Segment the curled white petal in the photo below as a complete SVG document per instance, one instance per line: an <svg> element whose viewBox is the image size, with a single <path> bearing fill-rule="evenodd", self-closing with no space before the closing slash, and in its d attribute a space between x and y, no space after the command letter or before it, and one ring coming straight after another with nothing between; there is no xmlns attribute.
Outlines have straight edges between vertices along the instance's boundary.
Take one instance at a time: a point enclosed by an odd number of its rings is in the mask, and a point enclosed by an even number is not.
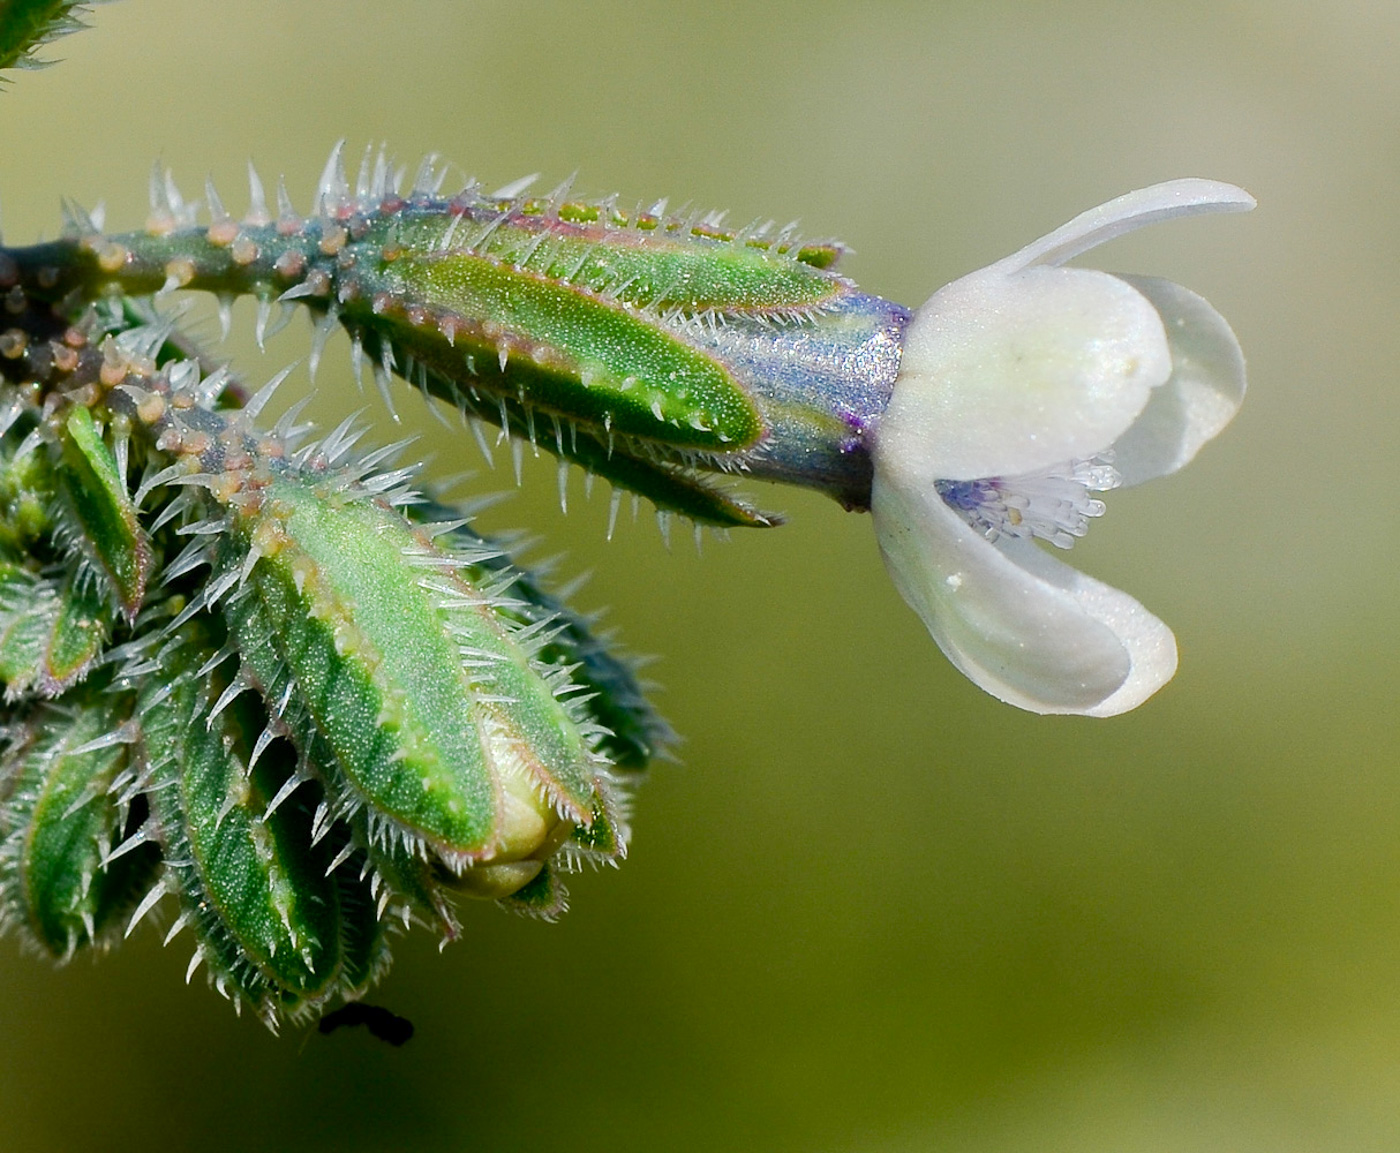
<svg viewBox="0 0 1400 1153"><path fill-rule="evenodd" d="M1163 321L1172 361L1172 377L1153 392L1141 416L1114 446L1114 463L1123 484L1132 485L1174 472L1189 462L1204 444L1224 428L1240 408L1246 389L1245 362L1235 335L1221 315L1200 296L1176 284L1157 278L1122 276L1154 304Z"/></svg>
<svg viewBox="0 0 1400 1153"><path fill-rule="evenodd" d="M916 470L925 478L962 480L1032 472L1103 451L1126 432L1146 406L1151 390L1171 376L1171 353L1158 311L1143 294L1120 278L1093 270L1036 268L1008 276L988 268L940 289L915 315L906 333L900 372L877 434L876 455L899 457L904 471Z"/></svg>
<svg viewBox="0 0 1400 1153"><path fill-rule="evenodd" d="M979 686L1001 700L1034 712L1109 716L1134 708L1169 680L1176 668L1175 642L1165 625L1130 597L1055 561L1030 542L1005 540L993 545L948 507L932 488L877 464L871 511L886 566L902 596L915 609L947 657Z"/></svg>
<svg viewBox="0 0 1400 1153"><path fill-rule="evenodd" d="M1130 670L1116 691L1093 707L1083 710L1084 716L1111 717L1136 708L1170 680L1177 670L1178 656L1172 630L1134 598L1063 563L1027 540L1006 540L995 546L1032 576L1069 595L1089 617L1111 630L1128 655Z"/></svg>
<svg viewBox="0 0 1400 1153"><path fill-rule="evenodd" d="M1007 274L1038 265L1057 266L1107 241L1153 223L1178 217L1208 213L1250 211L1256 206L1256 200L1241 188L1224 182L1195 178L1184 178L1161 183L1127 193L1081 214L1057 229L990 267Z"/></svg>

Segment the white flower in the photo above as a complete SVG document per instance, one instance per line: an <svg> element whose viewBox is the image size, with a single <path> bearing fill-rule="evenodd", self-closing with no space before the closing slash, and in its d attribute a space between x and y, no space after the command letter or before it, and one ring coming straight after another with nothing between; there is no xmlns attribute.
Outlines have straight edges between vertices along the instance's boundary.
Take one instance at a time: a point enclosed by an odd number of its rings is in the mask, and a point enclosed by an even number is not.
<svg viewBox="0 0 1400 1153"><path fill-rule="evenodd" d="M1170 630L1136 600L1059 562L1034 542L1036 536L1066 548L1104 508L1089 492L1147 480L1179 469L1234 416L1246 390L1243 359L1231 328L1209 304L1184 288L1162 280L1061 267L1081 252L1148 223L1196 213L1249 210L1255 200L1229 184L1188 178L1133 192L1091 210L1012 256L940 289L911 319L891 402L876 431L872 512L880 546L894 583L953 663L990 694L1032 712L1110 716L1134 708L1169 680L1176 668L1176 645Z"/></svg>

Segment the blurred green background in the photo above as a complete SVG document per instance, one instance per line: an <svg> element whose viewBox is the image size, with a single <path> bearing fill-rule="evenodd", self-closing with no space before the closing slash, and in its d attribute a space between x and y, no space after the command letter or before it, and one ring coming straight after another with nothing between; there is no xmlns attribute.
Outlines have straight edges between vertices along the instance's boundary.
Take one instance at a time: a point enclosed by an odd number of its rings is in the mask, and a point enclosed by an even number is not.
<svg viewBox="0 0 1400 1153"><path fill-rule="evenodd" d="M633 854L622 870L577 879L572 913L553 927L473 906L464 940L441 955L423 932L407 938L376 1000L415 1020L419 1036L398 1052L357 1033L272 1036L181 975L189 952L144 930L111 956L58 971L0 942L0 1146L6 1149L552 1150L1113 1151L1391 1150L1400 1147L1400 595L1397 306L1400 302L1400 6L1368 0L1166 0L1081 2L535 3L125 0L96 10L93 29L47 50L67 62L0 93L0 198L12 242L57 231L59 195L106 203L111 227L140 225L150 162L160 156L195 196L208 172L240 209L245 159L287 181L304 209L330 143L387 140L405 161L435 149L493 185L539 169L549 185L577 169L582 190L728 207L739 221L770 215L853 245L845 271L868 289L910 304L1118 192L1182 174L1231 179L1259 196L1255 215L1162 225L1094 254L1103 266L1169 276L1204 294L1235 324L1250 360L1252 393L1235 424L1180 477L1115 496L1074 561L1136 595L1176 628L1183 660L1177 679L1139 712L1111 721L1028 717L986 697L950 669L885 578L867 519L794 491L756 493L791 516L786 528L666 551L648 515L605 544L606 499L585 503L576 473L569 516L558 513L552 462L527 463L525 487L486 517L488 527L526 526L592 578L581 605L604 606L632 649L660 655L661 705L685 738L682 766L660 766L639 798ZM255 379L306 353L300 322L260 356L246 311L230 349ZM442 474L481 466L475 448L449 437L416 403L400 406ZM319 380L323 418L359 404L341 354ZM477 476L473 491L514 490L507 470Z"/></svg>

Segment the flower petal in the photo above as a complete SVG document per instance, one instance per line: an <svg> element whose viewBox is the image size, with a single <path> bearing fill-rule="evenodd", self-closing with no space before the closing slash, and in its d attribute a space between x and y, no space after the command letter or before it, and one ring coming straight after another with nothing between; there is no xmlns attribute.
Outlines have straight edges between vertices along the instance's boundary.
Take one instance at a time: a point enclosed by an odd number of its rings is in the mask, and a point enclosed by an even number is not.
<svg viewBox="0 0 1400 1153"><path fill-rule="evenodd" d="M1114 716L1137 707L1170 680L1177 669L1177 649L1172 631L1136 599L1065 564L1030 541L1007 539L995 546L1034 577L1070 595L1089 617L1111 629L1129 657L1130 671L1116 692L1086 711L1085 715L1100 717Z"/></svg>
<svg viewBox="0 0 1400 1153"><path fill-rule="evenodd" d="M1245 362L1236 337L1224 318L1204 299L1179 285L1161 279L1126 275L1121 277L1149 299L1161 315L1172 357L1172 375L1165 384L1155 390L1140 417L1114 446L1114 464L1124 485L1135 484L1174 472L1188 463L1205 443L1219 433L1238 411L1246 390Z"/></svg>
<svg viewBox="0 0 1400 1153"><path fill-rule="evenodd" d="M872 497L872 512L882 553L894 583L951 661L982 688L1002 700L1033 712L1110 716L1136 706L1169 679L1176 667L1176 651L1171 632L1135 600L1054 560L1028 541L1003 540L994 546L957 515L932 489L877 466Z"/></svg>
<svg viewBox="0 0 1400 1153"><path fill-rule="evenodd" d="M918 311L907 329L899 376L877 432L876 454L902 458L904 470L916 469L924 479L964 480L1028 473L1097 454L1123 435L1143 411L1152 388L1169 379L1171 359L1159 312L1141 293L1120 278L1093 270L1036 268L1007 277L988 268L942 288Z"/></svg>
<svg viewBox="0 0 1400 1153"><path fill-rule="evenodd" d="M1196 178L1185 178L1157 184L1128 193L1087 211L991 267L1008 274L1037 265L1057 266L1090 249L1119 236L1156 222L1183 216L1220 212L1240 212L1252 210L1257 202L1246 191L1228 183Z"/></svg>

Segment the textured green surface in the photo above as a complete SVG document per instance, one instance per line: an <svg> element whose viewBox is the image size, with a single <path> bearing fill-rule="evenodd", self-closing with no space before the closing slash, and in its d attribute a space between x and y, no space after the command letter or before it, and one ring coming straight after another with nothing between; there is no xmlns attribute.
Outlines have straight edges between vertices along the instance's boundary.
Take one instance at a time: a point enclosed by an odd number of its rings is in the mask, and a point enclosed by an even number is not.
<svg viewBox="0 0 1400 1153"><path fill-rule="evenodd" d="M583 733L529 656L524 632L498 615L489 595L458 578L445 558L417 539L399 516L365 498L351 499L308 481L288 477L269 487L266 511L251 519L246 531L255 537L270 531L276 546L251 569L250 593L231 608L235 638L254 676L274 700L289 681L313 728L300 731L303 747L315 736L324 741L357 797L395 821L403 836L421 840L440 853L462 860L531 854L514 848L510 795L538 790L557 810L579 821L591 820L598 764ZM243 557L233 551L224 564L238 567Z"/></svg>
<svg viewBox="0 0 1400 1153"><path fill-rule="evenodd" d="M111 450L107 446L88 409L80 406L72 408L64 424L66 435L58 474L87 546L105 574L118 603L128 618L134 617L142 602L151 563L151 546L142 529Z"/></svg>
<svg viewBox="0 0 1400 1153"><path fill-rule="evenodd" d="M83 678L99 655L107 633L107 608L93 581L73 572L61 577L40 577L27 569L11 564L0 563L0 677L12 695L31 690L42 695L52 695Z"/></svg>
<svg viewBox="0 0 1400 1153"><path fill-rule="evenodd" d="M3 855L12 873L0 891L5 916L19 924L26 938L58 958L69 956L76 945L106 936L154 872L154 860L150 852L136 851L104 868L103 856L122 836L126 810L108 793L115 777L127 764L128 748L122 744L80 751L126 720L121 699L95 693L65 709L43 706L31 711L12 739L0 770L12 802L3 825Z"/></svg>
<svg viewBox="0 0 1400 1153"><path fill-rule="evenodd" d="M336 883L326 875L326 855L309 846L309 823L296 807L285 805L269 816L264 810L281 782L270 772L276 762L265 761L250 772L245 759L253 734L229 731L240 722L236 711L225 711L211 721L205 682L194 674L211 650L176 641L161 658L169 694L153 687L140 704L143 746L158 775L151 801L169 863L167 871L215 978L263 1014L325 998L345 981L352 988L362 981L367 965L355 947L348 974L342 957L342 925Z"/></svg>
<svg viewBox="0 0 1400 1153"><path fill-rule="evenodd" d="M69 576L57 589L56 610L46 636L38 669L38 681L46 692L56 691L82 679L100 654L109 629L107 606L94 581L78 574Z"/></svg>
<svg viewBox="0 0 1400 1153"><path fill-rule="evenodd" d="M444 940L455 938L460 929L451 894L441 871L401 844L382 837L371 838L366 821L362 815L353 822L357 839L364 847L370 869L380 877L381 893L387 916L419 920Z"/></svg>
<svg viewBox="0 0 1400 1153"><path fill-rule="evenodd" d="M546 863L532 880L504 899L504 904L520 912L546 919L553 919L567 909L566 893L554 868Z"/></svg>
<svg viewBox="0 0 1400 1153"><path fill-rule="evenodd" d="M23 436L31 430L31 421L20 419L4 440L6 451L0 455L0 548L8 559L21 559L52 527L52 494L55 483L46 453L30 452L16 460L14 451Z"/></svg>
<svg viewBox="0 0 1400 1153"><path fill-rule="evenodd" d="M370 507L321 504L315 493L290 482L278 486L277 499L288 507L282 526L288 541L277 555L259 561L251 577L256 595L234 610L238 640L256 675L268 686L279 683L282 665L297 684L297 694L355 788L416 833L451 851L476 852L488 843L495 825L496 798L477 732L472 690L452 639L402 551L412 538ZM296 571L302 573L303 589L296 590Z"/></svg>
<svg viewBox="0 0 1400 1153"><path fill-rule="evenodd" d="M577 827L571 835L571 840L576 844L604 858L616 858L625 851L625 842L613 816L596 800L593 806L592 819L588 824Z"/></svg>
<svg viewBox="0 0 1400 1153"><path fill-rule="evenodd" d="M795 314L814 307L836 296L842 284L793 257L776 255L746 244L694 237L676 228L669 231L634 229L556 230L539 242L543 224L494 227L484 244L473 244L473 229L466 230L459 245L480 255L640 307L682 308L693 312ZM439 247L445 240L449 223L441 220L401 226L397 234L403 244ZM571 215L561 207L559 215L566 223Z"/></svg>
<svg viewBox="0 0 1400 1153"><path fill-rule="evenodd" d="M110 631L105 578L95 540L119 553L121 546L114 538L125 530L127 544L137 544L134 511L124 496L107 487L117 481L110 451L97 437L89 416L75 423L76 437L63 439L65 444L83 444L86 450L73 447L73 469L57 466L46 448L37 443L37 420L31 411L13 419L0 447L0 664L0 676L11 699L23 692L52 696L87 676ZM141 550L128 552L127 559L150 558L143 540ZM58 492L60 486L72 503L60 507ZM55 527L65 522L66 533L56 536ZM95 539L83 530L95 529ZM143 568L138 581L144 586Z"/></svg>
<svg viewBox="0 0 1400 1153"><path fill-rule="evenodd" d="M7 685L26 686L34 682L38 675L51 625L57 614L57 594L51 582L43 580L29 570L17 564L7 563L0 570L0 677Z"/></svg>
<svg viewBox="0 0 1400 1153"><path fill-rule="evenodd" d="M586 690L581 702L592 718L608 732L600 737L599 748L616 766L641 771L654 759L668 752L677 735L646 699L634 664L604 640L584 616L568 607L526 569L516 569L508 594L515 603L504 615L527 625L550 619L554 635L539 651L536 658L545 665L565 665L573 668L572 679ZM460 525L438 539L463 552L481 554L470 570L475 580L485 583L507 575L512 569L508 555L485 552L487 542L469 525ZM452 508L427 499L404 509L411 520L419 524L445 524L454 520Z"/></svg>
<svg viewBox="0 0 1400 1153"><path fill-rule="evenodd" d="M501 349L538 362L542 372L533 394L539 408L600 427L608 416L617 432L688 448L727 451L750 445L762 430L756 409L722 363L622 305L527 270L517 269L486 257L449 253L425 259L407 254L387 266L384 278L405 301L418 301L491 326L502 335L473 345L470 328L463 336L459 359L471 354L489 363Z"/></svg>

